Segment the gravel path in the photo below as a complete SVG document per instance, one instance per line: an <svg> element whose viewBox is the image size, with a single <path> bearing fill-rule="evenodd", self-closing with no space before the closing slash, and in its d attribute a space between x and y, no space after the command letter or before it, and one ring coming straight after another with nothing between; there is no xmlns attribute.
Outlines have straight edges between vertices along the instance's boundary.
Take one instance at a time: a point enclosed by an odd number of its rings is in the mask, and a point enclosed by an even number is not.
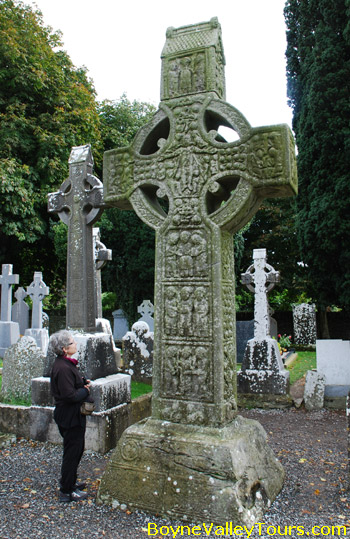
<svg viewBox="0 0 350 539"><path fill-rule="evenodd" d="M144 539L148 537L173 537L170 527L186 526L190 523L169 521L137 512L132 513L94 504L99 480L110 457L86 452L80 466L80 478L88 481L89 500L83 502L67 504L59 503L57 497L57 484L61 459L61 447L47 444L20 439L11 445L0 450L0 539L32 538L59 539L89 539L95 537L113 539ZM312 534L312 527L318 525L326 528L315 530L318 535L332 537L345 536L336 530L332 535L332 526L344 526L350 537L350 499L348 487L346 423L345 412L325 411L307 413L303 410L290 409L281 411L245 410L242 415L259 420L268 434L269 443L284 466L286 473L285 486L262 521L266 524L254 528L251 538L287 535L291 537L299 537L301 530L285 530L285 526L304 526L304 535ZM208 535L201 523L193 523L202 527L201 537L230 537L214 526ZM147 524L156 522L158 535L148 535ZM188 528L179 529L177 537L188 536Z"/></svg>

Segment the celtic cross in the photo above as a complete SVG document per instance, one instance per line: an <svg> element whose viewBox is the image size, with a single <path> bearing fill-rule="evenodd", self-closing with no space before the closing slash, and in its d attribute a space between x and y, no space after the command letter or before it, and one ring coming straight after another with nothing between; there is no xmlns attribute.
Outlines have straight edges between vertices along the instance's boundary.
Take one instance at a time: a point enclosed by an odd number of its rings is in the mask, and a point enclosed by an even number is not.
<svg viewBox="0 0 350 539"><path fill-rule="evenodd" d="M233 235L251 219L264 197L289 196L296 192L297 184L293 137L287 125L252 128L240 112L225 102L224 60L220 27L216 19L200 25L168 30L166 43L162 55L161 106L151 121L138 132L134 141L129 147L106 152L104 156L104 198L107 203L123 209L133 209L143 221L156 230L155 323L152 418L187 424L218 426L230 422L236 414L236 364ZM230 128L237 134L238 141L228 142L218 132L220 124Z"/></svg>
<svg viewBox="0 0 350 539"><path fill-rule="evenodd" d="M59 217L68 227L67 268L67 294L66 321L67 327L74 329L83 329L87 332L94 332L96 327L95 316L96 309L95 304L96 300L95 293L95 276L92 227L102 213L103 195L102 182L92 174L93 168L93 160L90 145L73 147L69 160L69 178L63 182L58 192L49 194L48 211L52 213L58 213Z"/></svg>

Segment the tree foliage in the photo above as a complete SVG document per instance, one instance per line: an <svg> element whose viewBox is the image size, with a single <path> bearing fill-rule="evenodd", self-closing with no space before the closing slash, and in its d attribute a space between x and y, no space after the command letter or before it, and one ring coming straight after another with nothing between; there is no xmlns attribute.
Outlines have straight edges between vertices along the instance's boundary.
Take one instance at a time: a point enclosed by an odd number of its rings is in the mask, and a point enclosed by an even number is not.
<svg viewBox="0 0 350 539"><path fill-rule="evenodd" d="M303 261L307 266L310 291L314 299L323 307L333 304L346 308L350 308L350 219L349 215L350 187L349 175L350 163L350 0L287 0L285 14L287 29L287 62L288 94L293 111L293 123L298 149L299 194L297 198L297 233Z"/></svg>
<svg viewBox="0 0 350 539"><path fill-rule="evenodd" d="M25 247L27 254L26 267L21 269L21 275L26 270L32 275L34 270L45 269L46 275L53 266L53 251L51 243L48 239L49 221L47 213L47 193L56 189L65 178L68 172L67 161L72 146L90 142L99 148L99 119L96 109L94 89L84 69L76 69L67 54L63 51L59 33L44 25L40 11L35 11L21 2L12 0L0 0L0 173L1 177L0 198L0 257L3 262L11 260L18 267Z"/></svg>

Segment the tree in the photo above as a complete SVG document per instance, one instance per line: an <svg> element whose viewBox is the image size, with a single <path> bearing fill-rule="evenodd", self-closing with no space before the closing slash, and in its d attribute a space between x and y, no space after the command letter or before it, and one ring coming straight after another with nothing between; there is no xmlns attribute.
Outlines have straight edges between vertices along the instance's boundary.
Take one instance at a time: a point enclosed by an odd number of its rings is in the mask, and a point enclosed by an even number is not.
<svg viewBox="0 0 350 539"><path fill-rule="evenodd" d="M293 123L298 149L299 194L297 198L297 236L309 280L309 292L322 309L331 304L350 309L350 183L349 179L350 159L350 0L288 0L285 9L285 16L287 27L287 64L288 94L293 113Z"/></svg>
<svg viewBox="0 0 350 539"><path fill-rule="evenodd" d="M56 267L47 212L47 193L56 189L68 175L68 158L72 146L93 143L95 157L100 149L99 119L96 108L95 91L84 70L75 68L68 56L61 48L60 34L44 26L41 12L30 8L19 1L9 0L0 0L0 225L0 259L4 262L10 262L21 269L21 281L27 282L31 279L34 270L45 270L45 279L48 283L56 271L64 276L65 268ZM24 251L26 264L23 264Z"/></svg>

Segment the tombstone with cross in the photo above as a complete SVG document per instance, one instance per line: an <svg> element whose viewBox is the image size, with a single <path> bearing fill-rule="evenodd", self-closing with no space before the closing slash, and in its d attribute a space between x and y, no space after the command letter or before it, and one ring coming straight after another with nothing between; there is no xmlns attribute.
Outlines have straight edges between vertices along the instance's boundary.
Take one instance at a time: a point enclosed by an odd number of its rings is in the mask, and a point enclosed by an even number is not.
<svg viewBox="0 0 350 539"><path fill-rule="evenodd" d="M293 136L286 125L252 128L240 112L225 102L224 59L220 26L216 18L208 22L176 29L169 27L162 55L161 105L153 119L138 132L131 146L106 152L104 156L105 201L122 209L133 209L142 220L156 230L155 309L155 331L153 373L152 418L131 427L124 432L100 487L99 500L119 502L174 517L229 519L242 524L258 518L283 485L283 470L261 437L261 427L254 423L246 425L244 419L237 416L236 387L235 296L233 254L233 235L249 221L265 197L288 196L295 193L297 184ZM219 125L227 126L237 133L238 140L229 144L219 132ZM236 450L245 455L239 466L229 458ZM249 462L249 473L242 463ZM250 498L247 506L242 500Z"/></svg>
<svg viewBox="0 0 350 539"><path fill-rule="evenodd" d="M14 267L10 264L2 264L2 274L0 275L1 295L0 326L0 357L3 357L5 352L8 347L17 342L20 336L18 323L11 320L12 298L12 286L19 283L19 275L12 273Z"/></svg>
<svg viewBox="0 0 350 539"><path fill-rule="evenodd" d="M289 387L289 372L284 368L277 342L271 335L271 311L268 301L268 294L280 280L279 272L267 263L266 249L253 249L253 263L242 276L242 281L255 296L254 301L254 338L247 342L241 370L238 374L238 389L240 393L271 394L287 394Z"/></svg>
<svg viewBox="0 0 350 539"><path fill-rule="evenodd" d="M19 323L20 335L24 335L27 328L29 328L29 310L30 310L28 305L25 301L27 294L23 287L19 287L16 291L14 295L15 295L16 301L12 307L12 320Z"/></svg>
<svg viewBox="0 0 350 539"><path fill-rule="evenodd" d="M69 178L63 182L58 192L48 194L48 211L52 213L58 213L59 217L68 227L67 258L67 291L66 326L73 331L75 339L77 343L80 368L86 377L93 380L117 373L120 360L120 350L115 348L112 334L101 332L96 325L97 304L96 297L96 277L95 252L93 238L93 225L101 215L104 207L102 182L93 175L93 158L90 145L73 147L69 159ZM49 374L54 357L49 348L45 369L45 375Z"/></svg>
<svg viewBox="0 0 350 539"><path fill-rule="evenodd" d="M143 300L143 302L138 306L137 310L140 315L141 315L138 321L138 322L142 321L147 323L149 327L149 331L154 332L154 321L153 316L154 310L154 306L150 300Z"/></svg>
<svg viewBox="0 0 350 539"><path fill-rule="evenodd" d="M35 272L33 282L28 286L26 291L28 296L32 299L32 308L31 327L25 331L25 335L34 338L38 347L42 350L44 354L46 353L48 344L49 337L48 330L43 327L43 300L49 293L49 289L43 281L42 278L42 272Z"/></svg>

